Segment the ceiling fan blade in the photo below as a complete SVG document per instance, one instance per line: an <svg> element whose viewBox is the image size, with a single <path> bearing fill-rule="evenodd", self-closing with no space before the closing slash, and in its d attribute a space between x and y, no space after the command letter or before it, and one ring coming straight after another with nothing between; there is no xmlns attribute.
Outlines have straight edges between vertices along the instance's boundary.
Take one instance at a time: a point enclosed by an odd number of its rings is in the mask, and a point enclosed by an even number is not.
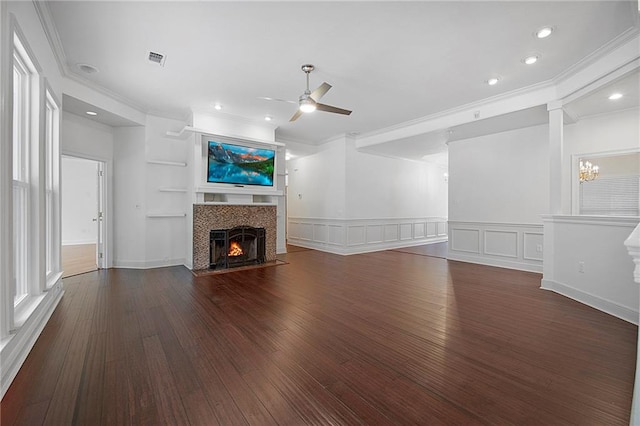
<svg viewBox="0 0 640 426"><path fill-rule="evenodd" d="M332 86L325 82L324 82L310 94L310 96L313 100L317 102L318 101L323 97Z"/></svg>
<svg viewBox="0 0 640 426"><path fill-rule="evenodd" d="M322 111L341 114L346 115L350 115L352 111L335 107L319 103L316 103L316 109L320 111Z"/></svg>
<svg viewBox="0 0 640 426"><path fill-rule="evenodd" d="M302 111L298 109L295 113L291 118L289 121L292 122L297 120L303 113Z"/></svg>
<svg viewBox="0 0 640 426"><path fill-rule="evenodd" d="M298 104L298 102L289 100L281 99L277 98L265 97L258 97L258 99L260 99L270 101L276 101L290 103L294 104Z"/></svg>

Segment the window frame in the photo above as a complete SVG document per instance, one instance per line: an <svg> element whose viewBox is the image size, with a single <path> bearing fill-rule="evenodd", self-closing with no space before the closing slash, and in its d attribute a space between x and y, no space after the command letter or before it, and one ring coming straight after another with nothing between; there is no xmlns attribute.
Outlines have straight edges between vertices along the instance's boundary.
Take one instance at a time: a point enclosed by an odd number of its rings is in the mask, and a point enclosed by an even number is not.
<svg viewBox="0 0 640 426"><path fill-rule="evenodd" d="M61 272L60 239L61 232L60 204L60 148L59 144L60 103L46 80L44 80L43 85L42 105L43 111L42 116L44 120L43 139L44 163L44 215L45 238L44 269L45 273L44 290L51 288L57 281Z"/></svg>
<svg viewBox="0 0 640 426"><path fill-rule="evenodd" d="M9 247L14 248L14 239L22 238L25 246L20 258L16 259L16 252L12 250L9 276L13 278L17 275L15 269L16 265L26 268L21 272L25 281L20 289L21 293L16 296L18 285L12 278L8 291L9 299L2 307L7 311L4 315L8 323L8 331L15 330L22 326L42 300L45 280L45 252L43 230L45 225L44 206L45 195L44 188L44 174L41 168L44 166L43 89L45 82L42 76L42 70L37 61L13 15L11 20L9 61L8 65L11 70L8 86L12 89L9 101L9 116L14 119L14 67L18 66L24 77L24 84L26 88L21 95L23 99L17 105L23 115L18 121L22 123L20 131L25 147L20 158L25 165L15 177L10 198L10 224L13 228ZM10 157L11 176L14 177L14 159L13 148L16 144L13 139L14 133L12 128L11 132ZM18 207L14 205L13 200L18 191L22 191L25 198L26 206ZM24 231L16 230L16 225L26 227Z"/></svg>

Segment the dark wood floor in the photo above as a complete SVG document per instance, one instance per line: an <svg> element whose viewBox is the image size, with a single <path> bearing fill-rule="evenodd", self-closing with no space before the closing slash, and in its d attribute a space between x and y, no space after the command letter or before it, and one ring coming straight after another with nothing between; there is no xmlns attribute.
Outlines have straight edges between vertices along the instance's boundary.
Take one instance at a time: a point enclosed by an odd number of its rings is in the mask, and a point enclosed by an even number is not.
<svg viewBox="0 0 640 426"><path fill-rule="evenodd" d="M1 410L1 425L194 424L214 425L325 424L463 424L628 425L634 373L637 327L558 295L539 289L540 275L390 251L343 257L306 249L285 255L286 265L196 278L183 267L148 270L103 270L65 279L66 294L3 400Z"/></svg>

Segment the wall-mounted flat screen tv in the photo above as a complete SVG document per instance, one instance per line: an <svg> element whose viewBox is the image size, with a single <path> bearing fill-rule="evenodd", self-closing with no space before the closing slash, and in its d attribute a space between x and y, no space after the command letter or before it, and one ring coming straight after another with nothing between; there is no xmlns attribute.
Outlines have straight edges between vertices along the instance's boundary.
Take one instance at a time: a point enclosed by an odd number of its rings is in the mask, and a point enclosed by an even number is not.
<svg viewBox="0 0 640 426"><path fill-rule="evenodd" d="M208 141L208 159L207 182L243 185L273 186L275 155L275 150L230 144L214 141Z"/></svg>

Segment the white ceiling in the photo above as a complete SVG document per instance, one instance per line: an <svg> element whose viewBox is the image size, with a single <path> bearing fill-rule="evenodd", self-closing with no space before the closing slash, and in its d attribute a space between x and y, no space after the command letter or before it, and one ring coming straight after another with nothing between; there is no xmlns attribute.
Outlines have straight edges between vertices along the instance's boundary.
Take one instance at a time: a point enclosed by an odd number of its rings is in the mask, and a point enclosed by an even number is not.
<svg viewBox="0 0 640 426"><path fill-rule="evenodd" d="M172 117L187 117L191 109L216 113L211 104L221 103L224 114L256 120L272 115L279 139L316 144L343 133L366 133L551 80L623 34L638 29L637 2L633 1L505 2L458 1L452 2L242 2L165 2L132 2L54 1L46 3L61 45L67 70L145 111ZM259 99L269 97L296 100L306 85L300 65L312 62L317 68L311 75L311 90L325 81L333 86L321 102L353 110L352 116L316 112L289 123L296 105ZM407 152L402 157L438 152L447 138L458 138L491 123L483 119L478 128L456 128L399 142L395 147L379 146L379 151ZM550 38L535 39L534 31L547 24L556 27ZM167 55L164 68L147 60L149 50ZM592 114L600 99L594 98L585 103L579 114ZM521 59L534 52L542 57L535 65L526 66ZM81 62L95 66L100 72L88 75L77 68ZM535 125L540 119L540 109L532 109L530 119ZM486 79L499 75L499 85L487 86ZM513 123L508 117L501 120L507 127ZM523 114L512 118L526 121Z"/></svg>

